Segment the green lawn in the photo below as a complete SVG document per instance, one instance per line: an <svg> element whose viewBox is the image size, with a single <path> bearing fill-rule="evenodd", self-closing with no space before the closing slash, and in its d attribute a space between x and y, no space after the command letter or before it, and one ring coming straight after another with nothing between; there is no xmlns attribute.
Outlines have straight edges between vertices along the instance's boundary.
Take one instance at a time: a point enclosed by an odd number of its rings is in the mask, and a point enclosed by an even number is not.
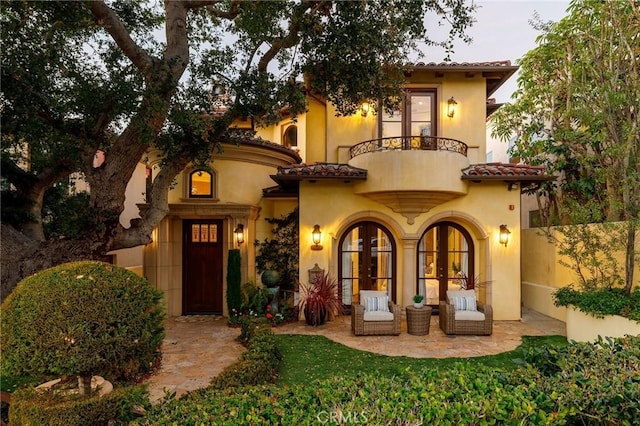
<svg viewBox="0 0 640 426"><path fill-rule="evenodd" d="M431 369L442 370L451 368L455 363L481 364L492 367L506 369L511 369L516 367L514 360L521 358L528 348L552 344L557 345L567 345L567 339L562 336L524 336L522 345L514 350L496 355L470 358L446 358L442 359L430 358L421 359L405 357L395 357L376 354L353 349L322 336L300 335L275 335L277 344L283 356L279 372L278 384L304 384L312 380L334 376L353 376L363 372L372 372L384 376L400 376L409 371L419 371L425 369Z"/></svg>

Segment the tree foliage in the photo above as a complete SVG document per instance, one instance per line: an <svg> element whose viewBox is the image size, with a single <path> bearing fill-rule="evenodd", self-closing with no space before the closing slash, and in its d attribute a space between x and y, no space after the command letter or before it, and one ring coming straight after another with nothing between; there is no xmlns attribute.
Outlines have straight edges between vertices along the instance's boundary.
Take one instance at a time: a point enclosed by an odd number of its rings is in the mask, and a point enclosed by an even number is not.
<svg viewBox="0 0 640 426"><path fill-rule="evenodd" d="M0 6L2 57L2 92L1 96L3 227L10 224L35 243L22 251L26 258L48 259L50 264L81 257L98 257L111 250L150 243L152 229L168 213L167 191L175 176L190 163L205 164L223 143L240 141L228 128L233 119L249 118L259 125L277 122L285 105L294 116L306 110L304 91L312 90L336 104L339 114L351 114L362 100L382 99L387 105L398 89L406 59L415 51L418 41L450 47L452 38L461 37L472 21L473 6L462 0L373 0L344 2L315 0L249 2L236 0L139 1L100 1L2 2ZM48 190L68 183L71 176L81 176L91 188L85 220L74 229L75 235L56 235L55 243L45 234L44 225L57 218L43 215ZM163 158L147 195L149 206L132 224L121 224L118 219L124 208L125 189L138 163L152 150ZM425 27L427 14L434 14L450 26L449 40L433 41ZM4 214L4 205L21 205L22 214ZM97 150L104 152L105 162L94 162ZM27 266L21 264L19 276L31 272ZM300 83L302 74L309 76L305 88ZM24 240L17 237L6 242L17 245ZM15 235L4 228L3 235Z"/></svg>
<svg viewBox="0 0 640 426"><path fill-rule="evenodd" d="M558 183L544 184L538 193L544 224L624 221L625 226L619 227L621 247L626 253L624 264L626 288L629 292L633 281L634 264L639 257L635 247L640 217L640 119L638 112L640 99L640 7L637 2L584 0L574 0L567 9L568 15L558 23L538 24L543 33L539 38L537 47L527 53L520 61L520 74L514 102L504 106L493 116L494 136L507 140L515 131L517 138L512 154L531 164L544 164L559 176Z"/></svg>

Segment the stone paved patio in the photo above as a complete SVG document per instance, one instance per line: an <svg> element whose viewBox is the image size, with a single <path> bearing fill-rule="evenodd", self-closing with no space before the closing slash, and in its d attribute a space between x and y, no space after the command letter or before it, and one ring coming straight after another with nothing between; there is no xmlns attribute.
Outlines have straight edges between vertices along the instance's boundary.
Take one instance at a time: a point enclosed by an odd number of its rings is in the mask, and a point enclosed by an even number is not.
<svg viewBox="0 0 640 426"><path fill-rule="evenodd" d="M350 327L350 316L340 317L320 327L309 327L303 321L274 328L275 333L321 335L353 348L393 356L404 356L422 358L470 357L495 354L515 349L520 344L522 335L565 335L565 323L533 311L524 310L522 321L495 321L492 336L447 336L439 328L437 315L431 318L429 335L419 336L407 334L405 322L400 336L353 336ZM237 359L245 348L236 341L241 329L228 327L226 318L218 316L170 317L165 323L166 337L163 343L163 360L161 370L148 380L151 401L158 402L164 395L165 391L174 392L179 396L189 391L207 386L212 378Z"/></svg>

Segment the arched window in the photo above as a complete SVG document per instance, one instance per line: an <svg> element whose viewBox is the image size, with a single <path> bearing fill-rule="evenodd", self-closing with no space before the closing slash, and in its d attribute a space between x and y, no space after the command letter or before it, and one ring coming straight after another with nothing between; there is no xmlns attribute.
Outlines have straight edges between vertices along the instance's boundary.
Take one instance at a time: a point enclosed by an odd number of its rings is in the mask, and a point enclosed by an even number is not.
<svg viewBox="0 0 640 426"><path fill-rule="evenodd" d="M287 127L283 135L283 145L287 147L296 147L298 146L297 141L297 126L293 125Z"/></svg>
<svg viewBox="0 0 640 426"><path fill-rule="evenodd" d="M213 176L210 172L202 170L195 170L189 174L189 198L213 198Z"/></svg>
<svg viewBox="0 0 640 426"><path fill-rule="evenodd" d="M459 224L444 221L430 226L420 240L418 246L418 293L425 296L425 304L434 306L438 306L440 300L446 300L446 290L459 290L463 288L472 288L474 281L474 247L472 239L468 231Z"/></svg>
<svg viewBox="0 0 640 426"><path fill-rule="evenodd" d="M347 306L359 301L359 290L375 290L386 291L392 301L396 299L396 252L395 243L389 231L379 224L372 222L360 222L349 228L341 238L339 246L339 277L340 287L339 291L343 303Z"/></svg>

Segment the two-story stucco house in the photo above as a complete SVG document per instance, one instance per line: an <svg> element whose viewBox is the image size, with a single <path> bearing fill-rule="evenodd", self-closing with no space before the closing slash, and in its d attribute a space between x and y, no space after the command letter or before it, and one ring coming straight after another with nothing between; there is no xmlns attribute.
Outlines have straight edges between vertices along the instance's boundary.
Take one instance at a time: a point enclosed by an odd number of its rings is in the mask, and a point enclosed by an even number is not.
<svg viewBox="0 0 640 426"><path fill-rule="evenodd" d="M215 154L211 173L189 167L181 173L169 195L171 211L155 230L153 243L144 248L142 273L166 295L169 315L225 314L226 259L229 248L241 248L243 280L256 279L254 240L271 235L264 217L279 217L299 207L300 276L303 281L315 264L339 280L341 300L348 306L357 301L360 289L385 290L398 305L407 306L416 292L426 296L426 303L435 307L448 289L476 283L480 299L494 306L494 320L520 320L520 189L545 178L541 168L494 163L485 164L485 120L495 107L486 100L518 68L507 62L415 64L407 77L401 107L392 114L363 110L349 117L336 117L333 105L316 96L309 96L307 113L256 132L266 143L256 141L225 146L223 154ZM315 225L319 225L322 241L315 247L311 235ZM241 228L246 243L238 244L233 232ZM510 232L506 243L500 239L500 227Z"/></svg>

